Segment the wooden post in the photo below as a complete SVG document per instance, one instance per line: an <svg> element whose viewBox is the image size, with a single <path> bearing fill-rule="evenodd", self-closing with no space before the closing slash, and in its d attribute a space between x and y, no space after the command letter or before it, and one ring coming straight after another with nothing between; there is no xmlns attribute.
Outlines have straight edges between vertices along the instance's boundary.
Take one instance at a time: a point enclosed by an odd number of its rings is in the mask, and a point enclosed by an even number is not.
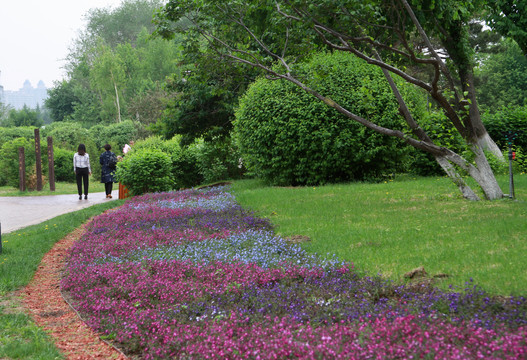
<svg viewBox="0 0 527 360"><path fill-rule="evenodd" d="M55 191L55 183L54 162L54 155L53 144L53 140L51 136L50 135L47 139L48 160L49 172L49 179L50 191Z"/></svg>
<svg viewBox="0 0 527 360"><path fill-rule="evenodd" d="M36 190L38 191L42 191L43 186L42 181L42 166L41 157L40 138L39 129L35 129L34 131L35 137L35 142L36 164L36 182L37 182L36 186Z"/></svg>
<svg viewBox="0 0 527 360"><path fill-rule="evenodd" d="M19 190L21 191L25 191L26 189L26 185L25 187L26 182L25 161L25 151L24 147L19 147Z"/></svg>

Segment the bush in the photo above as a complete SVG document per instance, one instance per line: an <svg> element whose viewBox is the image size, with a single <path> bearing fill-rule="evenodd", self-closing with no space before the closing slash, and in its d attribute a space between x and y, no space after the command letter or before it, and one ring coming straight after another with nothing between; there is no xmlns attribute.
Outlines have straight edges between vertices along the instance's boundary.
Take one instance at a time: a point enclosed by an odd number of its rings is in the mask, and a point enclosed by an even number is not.
<svg viewBox="0 0 527 360"><path fill-rule="evenodd" d="M11 127L7 128L3 127L0 127L0 149L7 142L17 138L23 138L30 139L34 138L34 127Z"/></svg>
<svg viewBox="0 0 527 360"><path fill-rule="evenodd" d="M75 174L73 170L73 164L72 159L75 151L62 149L60 148L54 147L54 161L55 177L56 181L69 182L75 182ZM90 158L91 162L94 161Z"/></svg>
<svg viewBox="0 0 527 360"><path fill-rule="evenodd" d="M290 82L258 79L241 99L236 115L235 127L236 135L247 168L255 175L275 185L310 185L353 180L377 179L388 173L397 171L404 163L410 148L397 139L379 134L340 114ZM398 105L380 69L368 65L349 53L318 54L308 63L299 68L297 75L319 92L341 104L352 112L382 126L398 129L404 129L398 114ZM403 95L419 100L409 104L413 110L425 109L425 102L413 95L411 89L402 85Z"/></svg>
<svg viewBox="0 0 527 360"><path fill-rule="evenodd" d="M165 140L160 136L151 136L147 138L136 142L135 142L134 146L132 150L152 149L156 149L171 155L175 151L177 151L180 147L179 143L180 141L180 137L176 136L169 140Z"/></svg>
<svg viewBox="0 0 527 360"><path fill-rule="evenodd" d="M199 172L203 182L210 183L222 180L233 179L237 179L241 178L244 172L244 168L240 164L240 160L241 156L238 149L234 145L230 137L214 139L211 143L201 139L197 141L189 148L195 158Z"/></svg>
<svg viewBox="0 0 527 360"><path fill-rule="evenodd" d="M482 119L489 134L493 140L497 143L500 148L508 148L508 141L505 135L510 132L517 135L513 142L515 146L521 147L525 151L527 148L527 106L521 107L505 107L493 114L489 112L482 113Z"/></svg>
<svg viewBox="0 0 527 360"><path fill-rule="evenodd" d="M178 147L171 155L172 165L172 174L174 182L174 188L179 189L194 187L202 183L203 181L203 177L198 168L198 161L196 152L185 148Z"/></svg>
<svg viewBox="0 0 527 360"><path fill-rule="evenodd" d="M2 169L0 177L0 184L16 187L19 186L19 148L24 147L26 178L26 187L28 186L28 182L32 174L36 174L36 168L35 141L24 138L17 138L5 143L0 150L0 169ZM43 150L41 156L42 163L47 164L47 155L45 150ZM42 166L43 174L44 176L47 171L47 167Z"/></svg>
<svg viewBox="0 0 527 360"><path fill-rule="evenodd" d="M77 123L69 122L55 122L45 127L45 128L42 132L42 137L46 137L51 136L53 139L53 145L61 148L75 151L80 143L83 143L87 145L87 140L91 139L89 131Z"/></svg>
<svg viewBox="0 0 527 360"><path fill-rule="evenodd" d="M124 145L137 138L139 125L130 120L126 120L121 122L108 125L101 125L103 124L96 125L88 130L98 149L102 149L103 146L108 143L112 146L112 151L116 153L120 153Z"/></svg>
<svg viewBox="0 0 527 360"><path fill-rule="evenodd" d="M149 192L159 192L171 190L173 187L173 182L171 178L171 160L169 155L157 149L144 149L140 150L135 150L126 155L122 161L118 163L115 179L120 182L128 188L132 195L140 195Z"/></svg>

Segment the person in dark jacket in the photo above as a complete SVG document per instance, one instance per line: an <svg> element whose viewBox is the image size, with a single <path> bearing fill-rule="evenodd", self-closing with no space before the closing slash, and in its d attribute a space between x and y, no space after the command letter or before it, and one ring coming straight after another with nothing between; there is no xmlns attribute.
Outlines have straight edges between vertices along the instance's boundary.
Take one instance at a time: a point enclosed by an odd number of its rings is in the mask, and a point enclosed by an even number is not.
<svg viewBox="0 0 527 360"><path fill-rule="evenodd" d="M101 183L104 183L105 185L106 198L112 198L112 191L114 179L115 165L117 161L117 157L111 150L111 145L107 144L103 147L106 151L100 155L100 159L99 161L101 165Z"/></svg>

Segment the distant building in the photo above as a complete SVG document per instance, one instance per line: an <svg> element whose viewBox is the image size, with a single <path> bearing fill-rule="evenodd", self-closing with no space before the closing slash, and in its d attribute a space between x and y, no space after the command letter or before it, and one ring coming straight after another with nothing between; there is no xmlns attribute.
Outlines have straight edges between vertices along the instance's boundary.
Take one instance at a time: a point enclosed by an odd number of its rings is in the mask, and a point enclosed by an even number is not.
<svg viewBox="0 0 527 360"><path fill-rule="evenodd" d="M46 87L42 80L38 82L37 88L33 88L29 80L26 80L22 88L17 91L4 90L0 84L0 101L5 104L9 105L18 110L22 109L25 105L29 108L34 109L38 107L36 106L43 107L44 103L48 96Z"/></svg>

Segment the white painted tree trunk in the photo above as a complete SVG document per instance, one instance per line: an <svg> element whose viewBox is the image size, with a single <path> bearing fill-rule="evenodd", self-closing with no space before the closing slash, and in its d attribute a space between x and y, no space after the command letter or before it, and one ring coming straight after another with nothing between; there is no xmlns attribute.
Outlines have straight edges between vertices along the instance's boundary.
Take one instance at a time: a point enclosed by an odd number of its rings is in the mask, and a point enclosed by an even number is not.
<svg viewBox="0 0 527 360"><path fill-rule="evenodd" d="M475 201L480 200L480 197L470 188L462 177L456 170L456 169L445 157L438 156L434 157L441 167L447 174L452 181L457 185L464 198Z"/></svg>
<svg viewBox="0 0 527 360"><path fill-rule="evenodd" d="M478 143L481 148L490 152L496 156L500 160L504 161L506 160L504 157L502 152L494 141L489 135L489 134L485 132L483 136L478 139Z"/></svg>

